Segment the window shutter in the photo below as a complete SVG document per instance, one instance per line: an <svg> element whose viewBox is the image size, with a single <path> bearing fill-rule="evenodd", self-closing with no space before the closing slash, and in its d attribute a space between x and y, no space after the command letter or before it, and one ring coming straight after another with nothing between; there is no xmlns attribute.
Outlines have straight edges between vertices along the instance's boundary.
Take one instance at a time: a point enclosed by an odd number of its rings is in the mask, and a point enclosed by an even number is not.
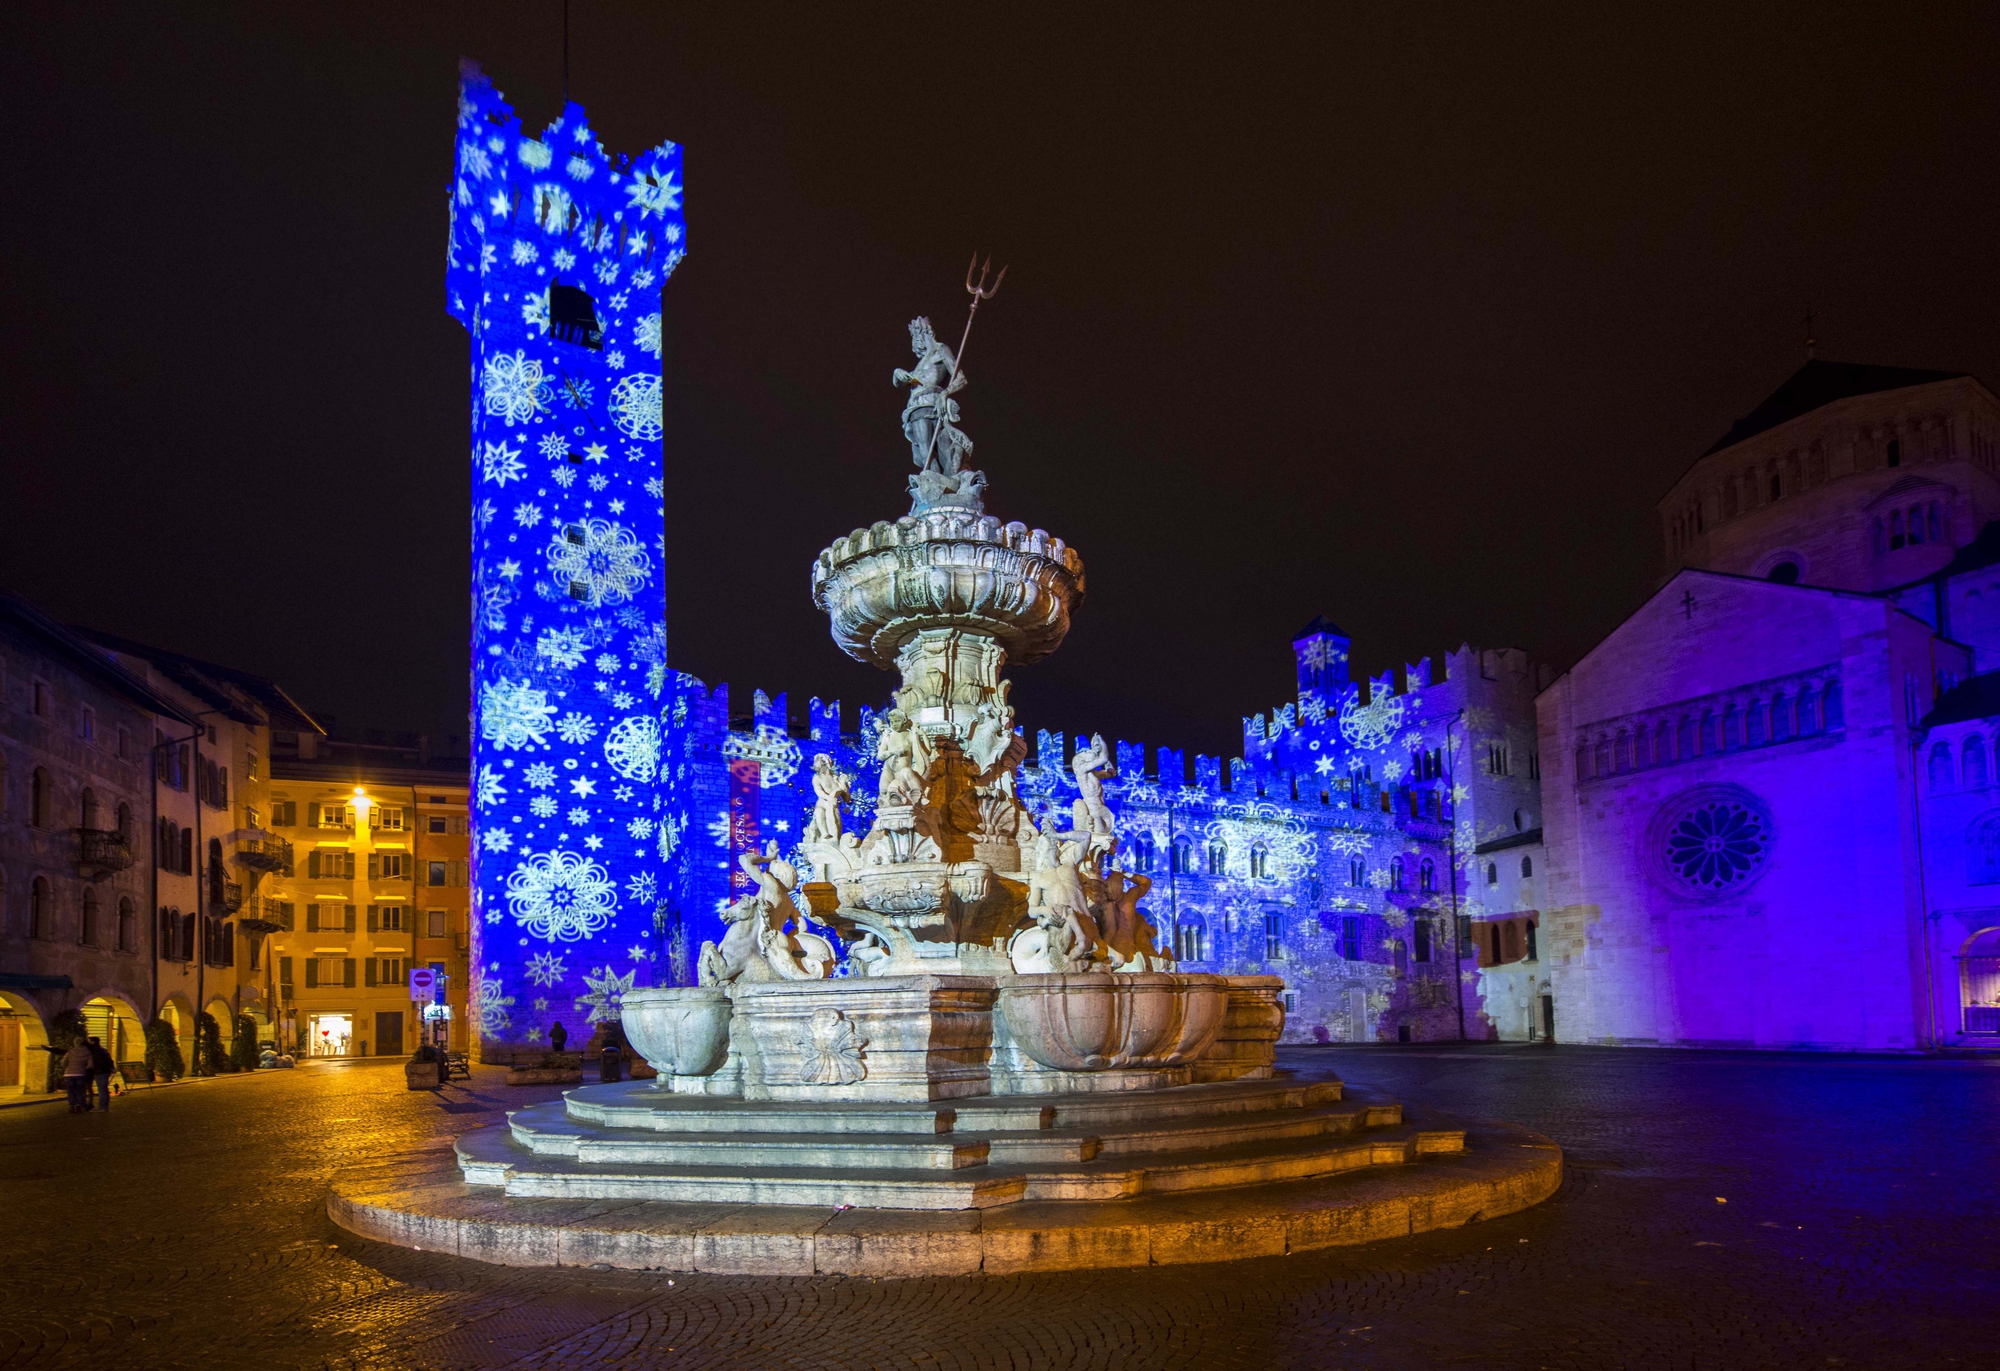
<svg viewBox="0 0 2000 1371"><path fill-rule="evenodd" d="M290 902L279 902L278 907L279 917L278 921L282 929L289 932L294 930L294 905Z"/></svg>
<svg viewBox="0 0 2000 1371"><path fill-rule="evenodd" d="M367 876L371 881L380 879L380 857L372 852L368 857L367 868Z"/></svg>
<svg viewBox="0 0 2000 1371"><path fill-rule="evenodd" d="M356 983L356 963L354 958L345 958L343 962L343 987L352 988Z"/></svg>
<svg viewBox="0 0 2000 1371"><path fill-rule="evenodd" d="M220 785L219 807L227 807L229 803L229 775L227 767L220 767L218 773Z"/></svg>
<svg viewBox="0 0 2000 1371"><path fill-rule="evenodd" d="M306 907L306 932L315 932L319 931L321 905L310 903Z"/></svg>
<svg viewBox="0 0 2000 1371"><path fill-rule="evenodd" d="M402 809L405 831L414 832L416 813L414 807L404 806Z"/></svg>
<svg viewBox="0 0 2000 1371"><path fill-rule="evenodd" d="M367 931L372 934L378 932L378 923L379 911L378 906L370 905L367 909L366 923Z"/></svg>
<svg viewBox="0 0 2000 1371"><path fill-rule="evenodd" d="M318 970L319 966L318 959L309 957L305 959L305 984L308 989L318 988Z"/></svg>
<svg viewBox="0 0 2000 1371"><path fill-rule="evenodd" d="M309 802L308 809L307 827L314 828L320 827L320 805L316 802Z"/></svg>
<svg viewBox="0 0 2000 1371"><path fill-rule="evenodd" d="M309 853L308 868L308 877L312 879L320 879L321 853L315 849Z"/></svg>
<svg viewBox="0 0 2000 1371"><path fill-rule="evenodd" d="M349 852L344 855L343 872L343 879L354 879L356 869L355 854Z"/></svg>
<svg viewBox="0 0 2000 1371"><path fill-rule="evenodd" d="M183 916L183 935L182 948L184 960L193 960L196 943L196 914L188 913Z"/></svg>
<svg viewBox="0 0 2000 1371"><path fill-rule="evenodd" d="M371 957L364 960L364 984L368 987L375 987L377 983L378 968L377 959Z"/></svg>
<svg viewBox="0 0 2000 1371"><path fill-rule="evenodd" d="M345 907L344 931L351 934L355 932L357 921L355 906L349 905ZM351 975L348 984L352 984Z"/></svg>
<svg viewBox="0 0 2000 1371"><path fill-rule="evenodd" d="M288 988L294 983L293 957L289 956L283 956L279 958L280 983Z"/></svg>

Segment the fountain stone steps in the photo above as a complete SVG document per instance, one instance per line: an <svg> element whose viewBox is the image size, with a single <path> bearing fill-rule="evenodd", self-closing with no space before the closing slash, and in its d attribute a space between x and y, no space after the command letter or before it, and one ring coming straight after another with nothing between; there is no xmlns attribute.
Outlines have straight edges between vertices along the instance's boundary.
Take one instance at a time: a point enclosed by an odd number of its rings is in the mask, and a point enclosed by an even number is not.
<svg viewBox="0 0 2000 1371"><path fill-rule="evenodd" d="M992 1141L944 1136L920 1141L905 1135L663 1135L655 1131L583 1128L549 1119L546 1150L530 1150L539 1133L534 1119L463 1136L456 1146L466 1182L501 1187L507 1195L608 1199L690 1200L763 1204L821 1204L920 1209L985 1208L1026 1199L1103 1200L1154 1192L1206 1190L1312 1178L1364 1166L1395 1165L1462 1148L1463 1134L1408 1125L1368 1128L1369 1107L1313 1111L1290 1121L1311 1132L1218 1131L1201 1138L1187 1130L1163 1130L1153 1141L1162 1146L1144 1158L1102 1155L1101 1140L1092 1135L1003 1138L1002 1159L988 1160ZM558 1150L574 1138L574 1155Z"/></svg>

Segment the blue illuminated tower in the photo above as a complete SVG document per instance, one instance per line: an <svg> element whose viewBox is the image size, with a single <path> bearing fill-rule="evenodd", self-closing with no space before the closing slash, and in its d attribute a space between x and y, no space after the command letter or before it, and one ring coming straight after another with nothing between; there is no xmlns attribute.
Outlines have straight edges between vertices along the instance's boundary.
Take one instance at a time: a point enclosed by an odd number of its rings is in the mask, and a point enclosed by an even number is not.
<svg viewBox="0 0 2000 1371"><path fill-rule="evenodd" d="M483 1055L538 1049L557 1018L580 1044L595 1023L615 1022L621 990L647 982L661 878L679 830L663 776L662 708L670 693L664 648L662 463L661 286L685 254L680 147L669 142L630 158L606 154L574 102L537 138L523 133L518 117L473 64L462 69L447 281L450 312L470 331L472 531L471 1003Z"/></svg>

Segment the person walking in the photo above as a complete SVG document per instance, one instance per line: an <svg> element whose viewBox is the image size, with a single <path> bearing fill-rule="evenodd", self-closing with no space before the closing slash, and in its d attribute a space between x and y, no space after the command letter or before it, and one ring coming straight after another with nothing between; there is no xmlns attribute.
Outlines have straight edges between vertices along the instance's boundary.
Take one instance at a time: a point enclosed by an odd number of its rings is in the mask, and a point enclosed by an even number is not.
<svg viewBox="0 0 2000 1371"><path fill-rule="evenodd" d="M89 1045L79 1038L68 1049L63 1059L63 1081L68 1094L69 1112L73 1114L89 1111L88 1091L92 1059Z"/></svg>
<svg viewBox="0 0 2000 1371"><path fill-rule="evenodd" d="M108 1112L110 1100L110 1089L112 1077L117 1068L115 1062L98 1037L93 1036L88 1039L92 1060L92 1079L95 1089L95 1107Z"/></svg>

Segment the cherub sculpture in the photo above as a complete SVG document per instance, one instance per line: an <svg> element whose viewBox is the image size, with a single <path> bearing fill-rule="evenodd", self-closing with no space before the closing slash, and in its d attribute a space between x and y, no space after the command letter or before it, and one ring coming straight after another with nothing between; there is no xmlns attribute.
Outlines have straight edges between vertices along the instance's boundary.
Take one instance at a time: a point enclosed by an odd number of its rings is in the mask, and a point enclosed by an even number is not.
<svg viewBox="0 0 2000 1371"><path fill-rule="evenodd" d="M913 806L922 805L926 798L929 775L935 758L928 738L916 728L901 710L892 710L877 743L876 756L884 763L878 792L880 803Z"/></svg>
<svg viewBox="0 0 2000 1371"><path fill-rule="evenodd" d="M1170 969L1173 957L1158 949L1157 932L1137 906L1153 885L1150 878L1142 874L1127 873L1115 869L1104 872L1106 899L1097 906L1097 923L1114 970L1140 972Z"/></svg>
<svg viewBox="0 0 2000 1371"><path fill-rule="evenodd" d="M842 802L851 800L850 788L853 777L839 770L828 753L820 753L814 757L812 783L815 796L815 806L804 837L806 842L838 842L843 834L841 811Z"/></svg>
<svg viewBox="0 0 2000 1371"><path fill-rule="evenodd" d="M1090 835L1092 848L1110 845L1095 840L1115 838L1115 821L1103 798L1102 780L1096 773L1101 769L1108 769L1110 761L1109 751L1101 735L1093 735L1091 745L1076 752L1070 764L1080 793L1073 806L1073 823L1076 831Z"/></svg>
<svg viewBox="0 0 2000 1371"><path fill-rule="evenodd" d="M780 856L778 845L774 840L763 854L750 852L739 855L739 865L757 884L756 891L737 900L721 912L728 929L720 946L712 942L703 943L698 964L698 982L704 986L792 979L816 979L830 976L838 958L829 940L806 931L790 896L798 881L798 871ZM788 921L798 924L796 932L786 931Z"/></svg>

